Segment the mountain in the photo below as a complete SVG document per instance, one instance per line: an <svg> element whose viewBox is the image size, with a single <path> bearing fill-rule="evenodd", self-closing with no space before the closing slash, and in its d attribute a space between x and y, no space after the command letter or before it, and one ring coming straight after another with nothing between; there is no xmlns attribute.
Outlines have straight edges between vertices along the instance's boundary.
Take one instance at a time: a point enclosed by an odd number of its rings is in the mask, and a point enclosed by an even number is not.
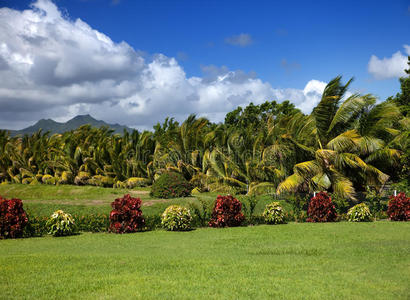
<svg viewBox="0 0 410 300"><path fill-rule="evenodd" d="M128 127L117 124L109 124L103 121L94 119L93 117L87 114L88 115L79 115L64 123L57 122L51 119L42 119L33 125L23 129L19 130L9 130L12 136L28 134L32 134L36 132L41 129L44 132L50 131L50 134L59 133L65 133L63 132L74 130L83 125L89 124L93 127L107 127L111 129L116 133L122 134L125 128L129 132L133 132L133 129Z"/></svg>

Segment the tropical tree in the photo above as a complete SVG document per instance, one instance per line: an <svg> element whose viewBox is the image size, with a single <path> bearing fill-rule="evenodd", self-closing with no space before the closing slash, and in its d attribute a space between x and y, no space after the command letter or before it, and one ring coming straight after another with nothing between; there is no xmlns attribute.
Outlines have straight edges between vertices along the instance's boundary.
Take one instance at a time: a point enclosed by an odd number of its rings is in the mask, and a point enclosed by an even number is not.
<svg viewBox="0 0 410 300"><path fill-rule="evenodd" d="M287 192L325 190L330 190L342 197L354 199L356 190L359 186L360 181L364 180L368 184L382 186L390 177L374 166L370 164L378 153L383 153L393 160L399 156L399 152L389 148L383 139L378 136L379 132L392 133L393 128L389 127L400 114L394 105L374 106L376 100L373 96L354 94L343 100L352 79L345 84L341 84L341 77L339 76L329 82L324 91L321 100L312 113L305 121L302 129L290 134L290 139L303 151L310 154L310 160L305 161L295 164L292 175L288 176L277 188L278 193ZM312 145L302 143L308 139L312 139ZM388 110L388 114L382 114L381 110ZM295 116L299 121L302 116Z"/></svg>

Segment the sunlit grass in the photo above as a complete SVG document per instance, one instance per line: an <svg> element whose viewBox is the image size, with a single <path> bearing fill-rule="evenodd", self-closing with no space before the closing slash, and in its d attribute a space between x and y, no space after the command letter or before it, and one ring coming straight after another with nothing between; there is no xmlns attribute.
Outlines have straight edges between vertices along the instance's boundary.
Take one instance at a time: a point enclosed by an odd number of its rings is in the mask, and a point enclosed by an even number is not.
<svg viewBox="0 0 410 300"><path fill-rule="evenodd" d="M126 235L104 234L82 234L78 236L59 238L48 237L0 241L0 297L4 299L17 298L52 299L68 298L73 299L133 299L137 298L150 299L299 299L408 299L410 292L410 223L381 221L372 223L359 224L355 223L303 224L291 223L286 225L262 226L220 229L205 228L187 232L168 232L160 230Z"/></svg>

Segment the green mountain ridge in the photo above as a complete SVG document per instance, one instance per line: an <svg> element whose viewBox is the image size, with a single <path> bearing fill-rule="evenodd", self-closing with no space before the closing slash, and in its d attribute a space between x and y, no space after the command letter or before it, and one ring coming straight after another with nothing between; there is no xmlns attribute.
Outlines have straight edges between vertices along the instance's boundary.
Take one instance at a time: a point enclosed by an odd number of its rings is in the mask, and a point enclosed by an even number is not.
<svg viewBox="0 0 410 300"><path fill-rule="evenodd" d="M126 129L129 133L133 131L133 129L126 126L121 125L117 124L110 124L105 122L101 120L97 120L88 114L86 115L79 115L71 119L64 123L57 122L51 119L42 119L33 125L23 129L19 130L8 130L12 136L21 135L27 134L30 135L36 132L41 129L44 132L50 132L50 134L63 133L69 131L74 130L83 125L89 124L93 127L107 127L110 129L114 130L114 133L122 134Z"/></svg>

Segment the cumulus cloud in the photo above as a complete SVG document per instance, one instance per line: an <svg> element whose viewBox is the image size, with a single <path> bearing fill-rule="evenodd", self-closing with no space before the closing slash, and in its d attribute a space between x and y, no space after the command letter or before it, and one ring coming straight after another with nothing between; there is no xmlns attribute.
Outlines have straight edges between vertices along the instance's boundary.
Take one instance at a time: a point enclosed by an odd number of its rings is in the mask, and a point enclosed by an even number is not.
<svg viewBox="0 0 410 300"><path fill-rule="evenodd" d="M225 43L235 46L244 47L251 45L253 42L252 38L250 34L248 34L242 33L238 35L234 35L230 37L225 38Z"/></svg>
<svg viewBox="0 0 410 300"><path fill-rule="evenodd" d="M372 55L369 61L368 66L368 72L373 75L374 78L379 80L384 79L393 78L397 78L405 75L404 71L407 67L407 56L400 51L396 51L391 57L387 58L385 57L381 59L374 55ZM404 45L406 55L410 55L410 45Z"/></svg>
<svg viewBox="0 0 410 300"><path fill-rule="evenodd" d="M203 77L188 77L177 59L160 54L150 56L134 49L125 42L115 43L107 36L91 27L81 19L71 20L60 11L54 3L48 0L37 0L28 10L20 11L7 8L0 8L0 128L19 129L29 125L41 118L52 118L58 121L65 121L79 114L89 113L96 118L141 129L152 128L152 125L168 116L183 120L192 112L217 122L222 121L226 113L234 109L239 105L244 106L252 102L261 103L267 100L291 100L307 114L319 100L326 83L315 80L309 81L303 90L295 89L277 89L258 78L254 72L247 73L240 70L232 71L225 67L209 66L202 66Z"/></svg>

